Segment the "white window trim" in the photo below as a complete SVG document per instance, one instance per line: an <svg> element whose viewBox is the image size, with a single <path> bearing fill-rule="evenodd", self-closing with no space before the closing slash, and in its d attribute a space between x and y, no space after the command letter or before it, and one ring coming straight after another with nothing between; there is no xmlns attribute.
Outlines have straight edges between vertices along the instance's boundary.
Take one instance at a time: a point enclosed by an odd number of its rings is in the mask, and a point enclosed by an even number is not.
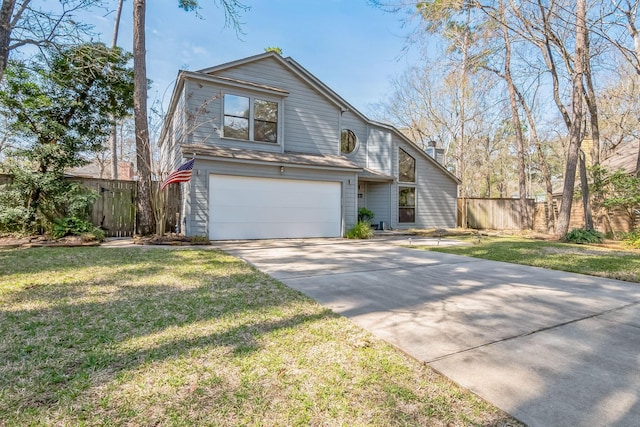
<svg viewBox="0 0 640 427"><path fill-rule="evenodd" d="M418 207L418 195L417 186L413 183L399 183L397 187L397 223L402 225L407 224L416 224L416 220ZM401 189L409 188L414 190L414 203L413 207L414 211L414 221L410 222L400 222L400 209L404 208L405 209L409 209L412 207L404 206L400 206L400 197L399 197Z"/></svg>
<svg viewBox="0 0 640 427"><path fill-rule="evenodd" d="M221 115L221 138L227 140L247 142L262 144L266 144L270 146L281 145L282 137L282 118L283 106L282 99L279 99L267 96L247 94L246 93L230 91L224 91L221 95L222 102ZM224 135L225 110L225 95L229 95L241 97L249 98L249 139L240 139L227 136ZM277 103L278 108L277 123L276 122L277 135L276 142L258 141L254 140L255 117L254 116L254 103L255 99Z"/></svg>
<svg viewBox="0 0 640 427"><path fill-rule="evenodd" d="M361 144L360 143L360 139L356 133L356 132L349 128L345 127L344 127L340 129L339 142L339 151L341 156L351 156L355 155L358 151ZM353 134L355 138L355 144L354 148L351 152L347 153L342 151L342 133L346 131L350 131L348 132L354 133Z"/></svg>
<svg viewBox="0 0 640 427"><path fill-rule="evenodd" d="M406 150L401 147L398 147L398 156L397 160L398 170L398 182L405 186L416 186L418 177L417 170L417 162L416 157L412 155ZM400 157L402 150L405 154L413 159L413 169L414 181L400 181Z"/></svg>

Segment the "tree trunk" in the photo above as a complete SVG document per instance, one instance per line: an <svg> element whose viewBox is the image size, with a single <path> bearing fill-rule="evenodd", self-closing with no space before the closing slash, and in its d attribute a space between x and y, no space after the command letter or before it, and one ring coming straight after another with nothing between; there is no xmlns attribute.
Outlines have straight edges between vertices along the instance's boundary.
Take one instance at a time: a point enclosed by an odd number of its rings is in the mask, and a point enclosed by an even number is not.
<svg viewBox="0 0 640 427"><path fill-rule="evenodd" d="M8 64L9 49L11 32L12 31L11 22L16 0L4 0L0 9L0 80L1 80Z"/></svg>
<svg viewBox="0 0 640 427"><path fill-rule="evenodd" d="M133 25L134 29L133 38L134 73L134 111L136 142L136 163L138 175L138 194L137 211L138 233L142 235L150 235L153 231L153 214L151 200L151 162L147 113L147 86L146 63L145 28L145 14L146 4L145 0L134 0L133 11Z"/></svg>
<svg viewBox="0 0 640 427"><path fill-rule="evenodd" d="M505 42L505 60L504 64L505 70L504 78L508 86L510 104L512 116L512 122L515 130L517 153L519 191L519 210L520 208L519 222L521 228L528 228L529 217L526 199L526 179L524 138L520 118L515 86L511 73L511 47L508 28L504 12L504 5L502 0L500 2L500 16L504 42Z"/></svg>
<svg viewBox="0 0 640 427"><path fill-rule="evenodd" d="M458 148L458 160L457 171L461 182L459 195L464 201L462 213L462 228L467 228L468 216L466 199L467 195L466 186L467 185L465 161L465 148L466 114L466 104L468 89L468 71L469 67L468 60L468 52L470 44L468 30L470 19L470 9L466 10L466 21L465 32L463 38L462 54L461 87L460 110L460 142Z"/></svg>
<svg viewBox="0 0 640 427"><path fill-rule="evenodd" d="M111 119L113 120L111 130L110 139L111 161L111 178L117 181L118 177L118 165L117 142L117 125L115 119ZM115 48L117 46L117 42L122 9L124 0L119 0L115 18L114 27L113 37L112 42L112 48Z"/></svg>
<svg viewBox="0 0 640 427"><path fill-rule="evenodd" d="M585 78L587 89L586 95L585 97L590 118L591 134L592 144L591 155L592 165L595 166L600 164L600 143L599 118L597 104L597 98L595 92L592 76L591 67L589 41L588 35L586 35L585 68Z"/></svg>
<svg viewBox="0 0 640 427"><path fill-rule="evenodd" d="M587 30L586 27L586 0L577 0L576 9L576 39L574 59L574 67L572 97L572 119L571 123L569 147L564 176L564 182L561 206L556 231L556 235L561 236L565 235L568 231L574 191L577 165L579 158L579 154L582 137L583 95L584 89L583 85Z"/></svg>
<svg viewBox="0 0 640 427"><path fill-rule="evenodd" d="M592 230L594 229L594 227L589 198L588 183L585 156L584 152L580 149L579 158L580 175L581 185L581 189L584 213L585 229Z"/></svg>

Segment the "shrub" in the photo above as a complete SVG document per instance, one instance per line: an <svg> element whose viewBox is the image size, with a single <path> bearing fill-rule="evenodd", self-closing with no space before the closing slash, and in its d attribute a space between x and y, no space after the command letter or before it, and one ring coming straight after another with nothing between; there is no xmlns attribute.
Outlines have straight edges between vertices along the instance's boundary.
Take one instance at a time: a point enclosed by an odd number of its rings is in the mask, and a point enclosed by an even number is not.
<svg viewBox="0 0 640 427"><path fill-rule="evenodd" d="M369 239L373 237L374 233L369 222L367 221L359 221L356 225L345 233L345 237L349 239Z"/></svg>
<svg viewBox="0 0 640 427"><path fill-rule="evenodd" d="M0 232L5 233L14 233L23 232L29 229L26 219L30 217L30 213L27 208L20 206L7 206L0 203Z"/></svg>
<svg viewBox="0 0 640 427"><path fill-rule="evenodd" d="M624 241L625 246L627 246L631 248L640 249L640 229L637 229L623 235L622 238L623 243Z"/></svg>
<svg viewBox="0 0 640 427"><path fill-rule="evenodd" d="M370 210L364 207L359 209L358 214L358 221L361 222L370 222L374 217L374 213Z"/></svg>
<svg viewBox="0 0 640 427"><path fill-rule="evenodd" d="M573 229L563 237L563 241L570 243L585 244L590 244L601 243L604 239L603 234L595 230L587 229Z"/></svg>
<svg viewBox="0 0 640 427"><path fill-rule="evenodd" d="M0 185L0 232L5 233L17 233L15 232L27 233L31 232L36 226L30 223L29 218L34 217L34 212L25 205L24 200L24 193L15 189L10 184Z"/></svg>
<svg viewBox="0 0 640 427"><path fill-rule="evenodd" d="M94 236L96 240L101 241L105 240L105 235L104 231L96 227L88 221L75 217L66 217L62 219L55 219L51 232L52 237L57 238L61 238L70 235L75 235L79 236L87 234L90 234Z"/></svg>

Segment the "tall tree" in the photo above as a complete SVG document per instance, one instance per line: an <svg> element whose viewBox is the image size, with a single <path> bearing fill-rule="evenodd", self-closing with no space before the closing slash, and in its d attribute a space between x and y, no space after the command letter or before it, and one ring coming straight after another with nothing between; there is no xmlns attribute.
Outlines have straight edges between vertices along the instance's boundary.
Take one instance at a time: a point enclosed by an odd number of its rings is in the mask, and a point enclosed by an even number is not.
<svg viewBox="0 0 640 427"><path fill-rule="evenodd" d="M512 121L515 132L517 155L516 157L518 173L519 193L519 216L521 227L525 227L528 221L529 216L526 198L527 194L526 188L525 145L519 109L516 86L511 71L511 63L512 47L509 28L505 11L504 0L499 0L499 20L504 42L504 78L508 88L509 94L509 102L511 110Z"/></svg>
<svg viewBox="0 0 640 427"><path fill-rule="evenodd" d="M151 155L147 109L146 43L145 36L146 0L134 0L133 7L133 46L134 68L134 112L136 143L136 166L138 173L138 197L137 210L138 232L143 235L147 235L153 232L154 222L152 204L151 177ZM220 4L224 11L225 17L225 25L230 25L234 27L236 32L240 31L239 11L249 9L237 0L215 0L215 4ZM178 7L186 11L195 11L197 14L200 7L198 0L178 0Z"/></svg>
<svg viewBox="0 0 640 427"><path fill-rule="evenodd" d="M136 133L136 166L138 177L137 218L138 232L142 235L151 235L154 222L151 198L151 161L147 111L147 85L146 62L145 22L146 12L146 0L134 0L133 7L133 48L134 70L134 116Z"/></svg>
<svg viewBox="0 0 640 427"><path fill-rule="evenodd" d="M614 31L612 36L606 29L601 32L607 40L613 44L622 55L625 60L630 63L640 77L640 30L638 27L638 10L640 6L640 1L636 0L620 0L612 2L614 10L613 14L614 18L610 25L616 27L622 26L626 28L632 47L625 43L623 37L618 37L614 36L620 32ZM636 164L636 177L640 178L640 145L639 143Z"/></svg>
<svg viewBox="0 0 640 427"><path fill-rule="evenodd" d="M577 0L575 20L575 46L573 74L572 79L573 83L572 92L572 117L569 138L569 147L565 169L562 199L556 231L556 235L563 236L568 232L575 185L576 169L579 158L582 139L583 105L585 58L587 47L586 0Z"/></svg>
<svg viewBox="0 0 640 427"><path fill-rule="evenodd" d="M112 124L110 138L111 167L111 179L118 180L118 164L117 141L117 123L115 119L113 119ZM111 47L116 49L119 33L119 29L123 4L124 0L118 0L118 4L114 21L114 28Z"/></svg>

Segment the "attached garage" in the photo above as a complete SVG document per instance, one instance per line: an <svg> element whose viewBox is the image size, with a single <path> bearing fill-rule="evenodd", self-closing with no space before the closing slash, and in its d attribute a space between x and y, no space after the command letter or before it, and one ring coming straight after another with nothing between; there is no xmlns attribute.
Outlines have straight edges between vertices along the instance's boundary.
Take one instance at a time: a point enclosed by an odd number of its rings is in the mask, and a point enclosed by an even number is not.
<svg viewBox="0 0 640 427"><path fill-rule="evenodd" d="M342 183L334 181L323 181L265 178L211 174L209 178L209 238L215 240L285 238L324 237L339 237L342 233Z"/></svg>

